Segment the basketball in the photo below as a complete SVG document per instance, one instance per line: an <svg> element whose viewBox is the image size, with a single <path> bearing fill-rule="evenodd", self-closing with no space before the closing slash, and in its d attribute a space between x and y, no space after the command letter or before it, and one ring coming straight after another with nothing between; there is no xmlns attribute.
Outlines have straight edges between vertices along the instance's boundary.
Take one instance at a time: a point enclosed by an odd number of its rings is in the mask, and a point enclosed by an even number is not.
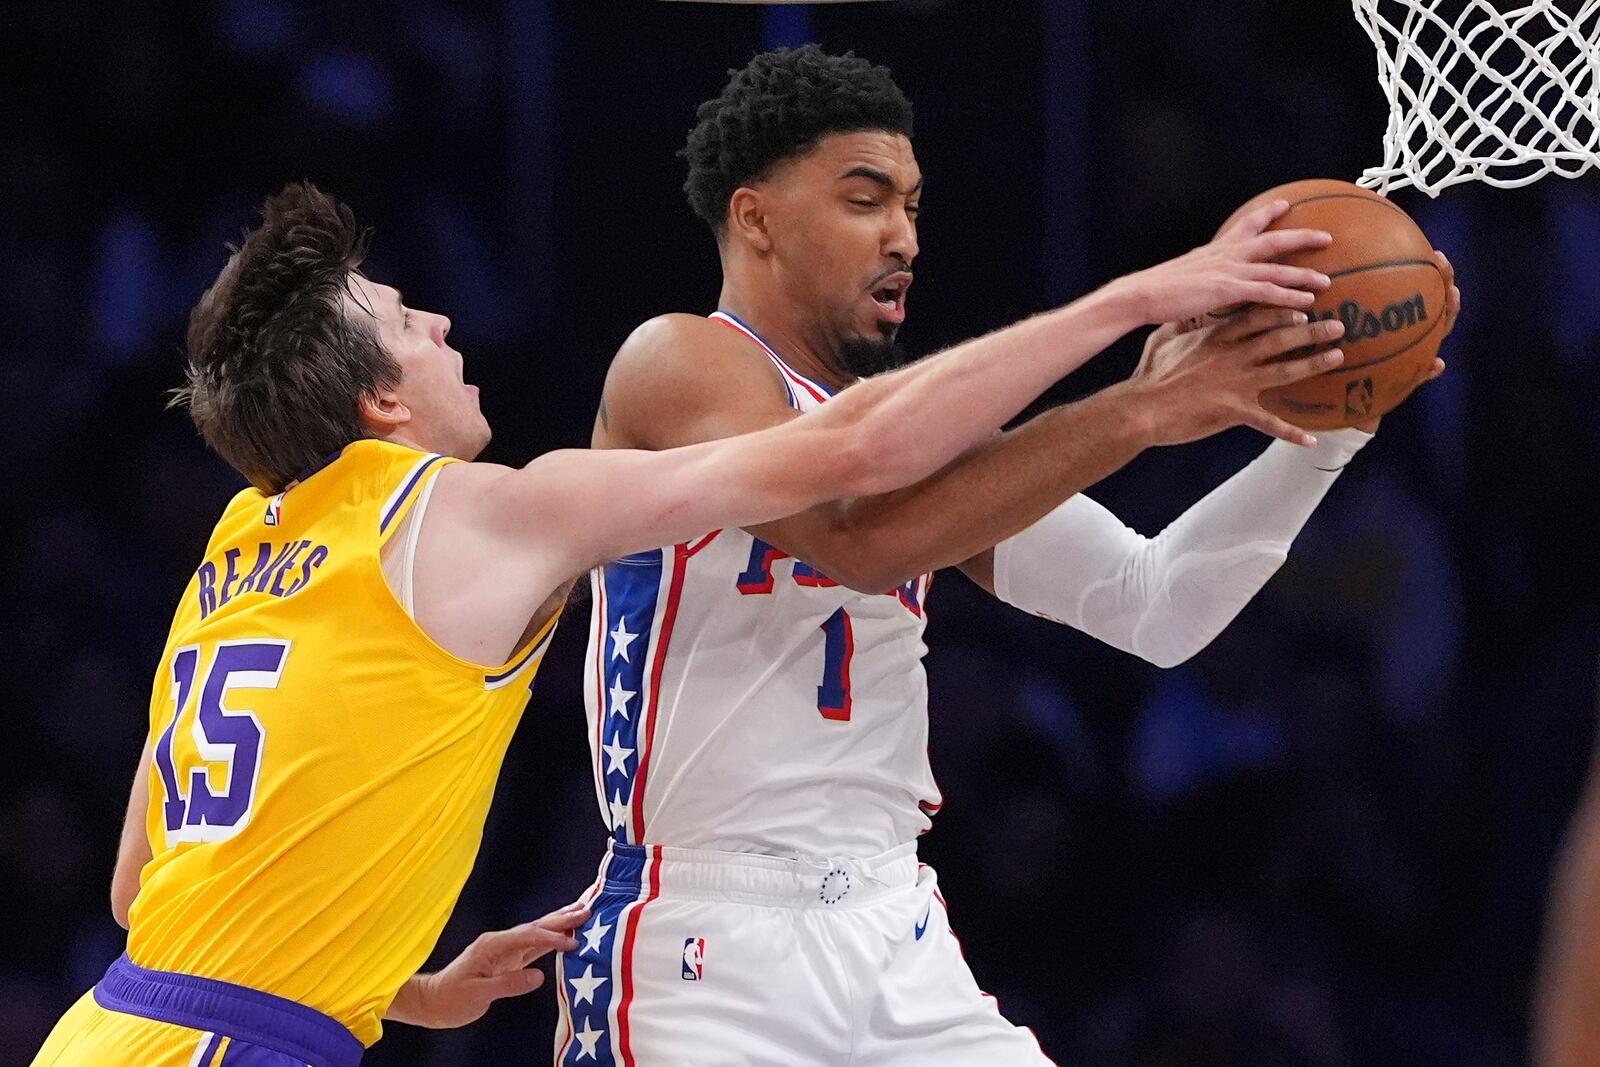
<svg viewBox="0 0 1600 1067"><path fill-rule="evenodd" d="M1282 261L1327 273L1333 283L1307 312L1314 318L1343 320L1346 332L1336 344L1345 352L1345 362L1335 370L1262 394L1262 405L1289 422L1310 430L1338 429L1381 416L1396 407L1429 372L1441 343L1447 287L1427 237L1407 214L1384 196L1342 180L1314 179L1284 184L1262 193L1239 208L1223 227L1245 212L1274 199L1286 199L1292 206L1269 229L1315 228L1328 231L1334 237L1330 247L1287 255ZM1231 310L1213 313L1215 319L1233 314Z"/></svg>

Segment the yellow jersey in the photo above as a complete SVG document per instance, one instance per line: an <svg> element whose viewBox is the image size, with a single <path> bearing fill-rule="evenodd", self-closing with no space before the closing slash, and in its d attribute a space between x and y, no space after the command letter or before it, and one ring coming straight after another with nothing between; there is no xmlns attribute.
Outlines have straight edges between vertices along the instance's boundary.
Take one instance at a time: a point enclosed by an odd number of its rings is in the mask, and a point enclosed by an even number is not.
<svg viewBox="0 0 1600 1067"><path fill-rule="evenodd" d="M248 488L229 503L177 611L155 680L150 707L152 758L147 829L153 853L130 913L129 959L142 967L219 979L298 1002L339 1020L366 1046L379 1039L383 1015L398 989L428 958L474 863L498 772L557 620L553 618L503 665L483 666L458 658L432 641L399 603L384 576L379 551L449 459L381 441L362 439L276 497Z"/></svg>

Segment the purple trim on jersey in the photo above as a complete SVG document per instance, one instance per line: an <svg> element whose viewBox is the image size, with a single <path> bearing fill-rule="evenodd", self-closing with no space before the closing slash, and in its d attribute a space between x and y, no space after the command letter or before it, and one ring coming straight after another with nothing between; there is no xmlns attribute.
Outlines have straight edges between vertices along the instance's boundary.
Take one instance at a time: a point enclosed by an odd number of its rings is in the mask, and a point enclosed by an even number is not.
<svg viewBox="0 0 1600 1067"><path fill-rule="evenodd" d="M97 1003L105 1009L203 1031L210 1031L291 1058L287 1061L319 1067L358 1067L364 1052L361 1042L338 1021L304 1005L257 990L212 979L138 967L124 955L114 962L92 992ZM225 1059L225 1063L246 1062L257 1064L271 1061Z"/></svg>
<svg viewBox="0 0 1600 1067"><path fill-rule="evenodd" d="M640 744L648 738L643 721L650 707L647 667L656 648L655 621L660 601L665 562L664 550L657 549L623 558L601 567L604 590L604 615L600 657L602 690L599 695L597 770L607 812L626 811L629 816L619 819L612 813L607 818L614 839L620 842L635 842L635 828L631 814L635 809L634 791L642 761L649 757ZM606 746L629 750L617 763L605 750Z"/></svg>
<svg viewBox="0 0 1600 1067"><path fill-rule="evenodd" d="M430 467L444 458L442 455L433 455L415 471L393 504L383 516L380 521L380 534L386 531L387 527L408 499L416 485Z"/></svg>
<svg viewBox="0 0 1600 1067"><path fill-rule="evenodd" d="M490 685L500 682L516 674L535 656L542 652L548 645L555 629L553 626L539 642L528 649L526 653L513 664L502 671L494 674L486 675L485 684Z"/></svg>

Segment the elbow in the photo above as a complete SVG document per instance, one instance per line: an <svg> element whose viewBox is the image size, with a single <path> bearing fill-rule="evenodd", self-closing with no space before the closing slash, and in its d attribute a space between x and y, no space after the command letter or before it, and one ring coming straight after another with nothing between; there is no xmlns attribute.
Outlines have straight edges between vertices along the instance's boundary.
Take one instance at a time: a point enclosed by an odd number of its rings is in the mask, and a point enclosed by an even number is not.
<svg viewBox="0 0 1600 1067"><path fill-rule="evenodd" d="M832 548L825 561L815 562L835 583L865 595L875 595L891 592L918 575L903 573L907 568L906 552L886 530L878 528L869 509L860 507L851 501L844 501L832 510L827 533L827 542Z"/></svg>
<svg viewBox="0 0 1600 1067"><path fill-rule="evenodd" d="M1165 670L1177 667L1185 663L1195 655L1201 649L1165 649L1139 652L1140 657L1152 665Z"/></svg>

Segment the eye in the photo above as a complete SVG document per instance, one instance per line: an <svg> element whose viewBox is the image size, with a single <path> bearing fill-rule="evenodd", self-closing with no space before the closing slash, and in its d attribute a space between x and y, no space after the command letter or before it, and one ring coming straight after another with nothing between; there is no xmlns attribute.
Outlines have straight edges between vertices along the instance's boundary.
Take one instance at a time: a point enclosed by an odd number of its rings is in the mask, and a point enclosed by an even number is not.
<svg viewBox="0 0 1600 1067"><path fill-rule="evenodd" d="M851 203L855 205L867 208L874 208L878 206L877 202L870 198L852 198Z"/></svg>

